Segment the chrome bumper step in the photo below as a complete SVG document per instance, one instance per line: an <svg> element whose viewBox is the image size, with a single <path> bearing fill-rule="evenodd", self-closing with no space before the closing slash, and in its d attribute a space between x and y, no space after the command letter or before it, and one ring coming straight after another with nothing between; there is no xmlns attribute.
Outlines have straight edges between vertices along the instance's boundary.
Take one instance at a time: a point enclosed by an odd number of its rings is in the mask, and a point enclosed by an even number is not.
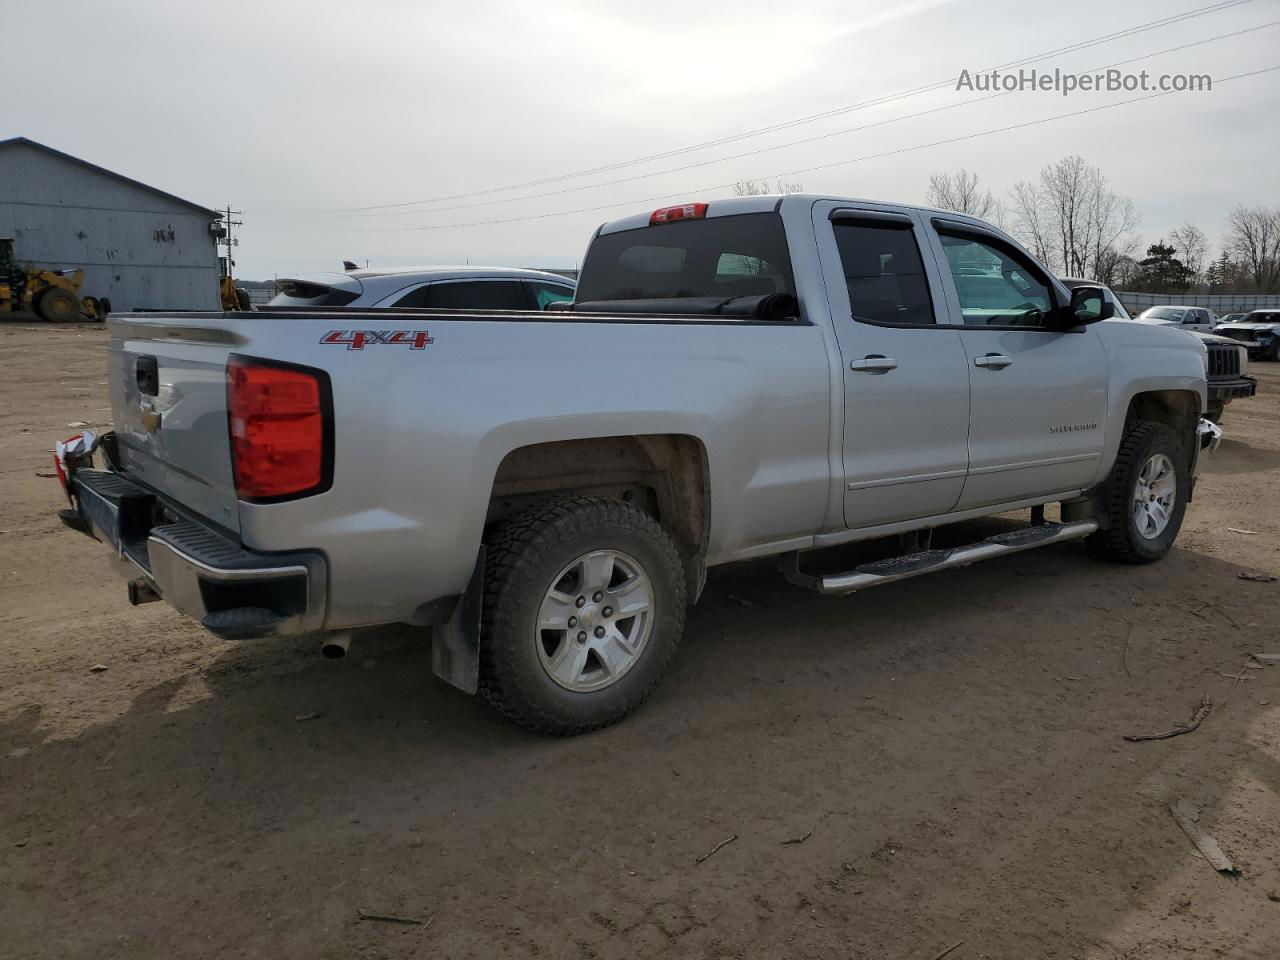
<svg viewBox="0 0 1280 960"><path fill-rule="evenodd" d="M946 549L927 550L863 564L847 572L816 576L804 574L799 570L798 553L789 554L784 560L784 573L790 582L827 595L840 595L933 572L960 567L1046 545L1080 539L1096 531L1099 525L1093 519L1066 523L1046 523L995 535L975 543Z"/></svg>

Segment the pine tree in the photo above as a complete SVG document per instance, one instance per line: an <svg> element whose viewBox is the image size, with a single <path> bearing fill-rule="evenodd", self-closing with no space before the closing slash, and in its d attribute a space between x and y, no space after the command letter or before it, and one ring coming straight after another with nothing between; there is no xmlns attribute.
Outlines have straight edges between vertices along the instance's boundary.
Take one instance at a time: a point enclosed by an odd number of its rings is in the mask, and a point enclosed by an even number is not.
<svg viewBox="0 0 1280 960"><path fill-rule="evenodd" d="M1227 252L1223 251L1219 258L1212 262L1206 274L1206 282L1212 290L1221 291L1233 285L1235 274L1235 267Z"/></svg>

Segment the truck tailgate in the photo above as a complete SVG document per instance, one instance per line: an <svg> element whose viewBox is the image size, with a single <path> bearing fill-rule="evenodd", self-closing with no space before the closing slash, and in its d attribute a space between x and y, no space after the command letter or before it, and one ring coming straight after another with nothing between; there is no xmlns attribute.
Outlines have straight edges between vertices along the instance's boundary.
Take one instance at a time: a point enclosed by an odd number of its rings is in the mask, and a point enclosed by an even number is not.
<svg viewBox="0 0 1280 960"><path fill-rule="evenodd" d="M238 501L233 478L226 401L226 363L239 338L216 320L148 318L144 315L125 315L109 320L111 336L108 352L108 385L121 465L131 478L176 501L229 531L239 533Z"/></svg>

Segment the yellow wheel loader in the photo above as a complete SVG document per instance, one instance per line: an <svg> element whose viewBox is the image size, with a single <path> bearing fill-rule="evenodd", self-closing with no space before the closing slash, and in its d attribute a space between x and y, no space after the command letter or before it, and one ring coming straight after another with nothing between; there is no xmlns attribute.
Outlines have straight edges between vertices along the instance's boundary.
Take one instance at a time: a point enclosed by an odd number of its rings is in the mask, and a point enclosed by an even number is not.
<svg viewBox="0 0 1280 960"><path fill-rule="evenodd" d="M81 297L80 293L84 272L81 267L71 271L58 271L43 269L30 265L20 265L14 255L14 241L10 238L0 238L0 312L29 311L47 321L62 322L84 318L99 321L105 320L111 304L106 298Z"/></svg>
<svg viewBox="0 0 1280 960"><path fill-rule="evenodd" d="M235 281L230 275L224 275L219 278L219 294L221 309L225 311L248 311L253 308L247 290L236 286Z"/></svg>

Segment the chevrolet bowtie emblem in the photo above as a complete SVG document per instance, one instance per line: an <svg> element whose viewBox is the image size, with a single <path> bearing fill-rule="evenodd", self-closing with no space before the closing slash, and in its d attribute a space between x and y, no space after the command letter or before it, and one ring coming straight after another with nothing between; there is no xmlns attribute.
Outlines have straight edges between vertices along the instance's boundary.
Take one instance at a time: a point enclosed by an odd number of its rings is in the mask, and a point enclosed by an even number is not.
<svg viewBox="0 0 1280 960"><path fill-rule="evenodd" d="M141 422L145 430L150 433L155 433L161 427L162 414L155 410L154 406L149 403L144 403L140 405L140 416Z"/></svg>

